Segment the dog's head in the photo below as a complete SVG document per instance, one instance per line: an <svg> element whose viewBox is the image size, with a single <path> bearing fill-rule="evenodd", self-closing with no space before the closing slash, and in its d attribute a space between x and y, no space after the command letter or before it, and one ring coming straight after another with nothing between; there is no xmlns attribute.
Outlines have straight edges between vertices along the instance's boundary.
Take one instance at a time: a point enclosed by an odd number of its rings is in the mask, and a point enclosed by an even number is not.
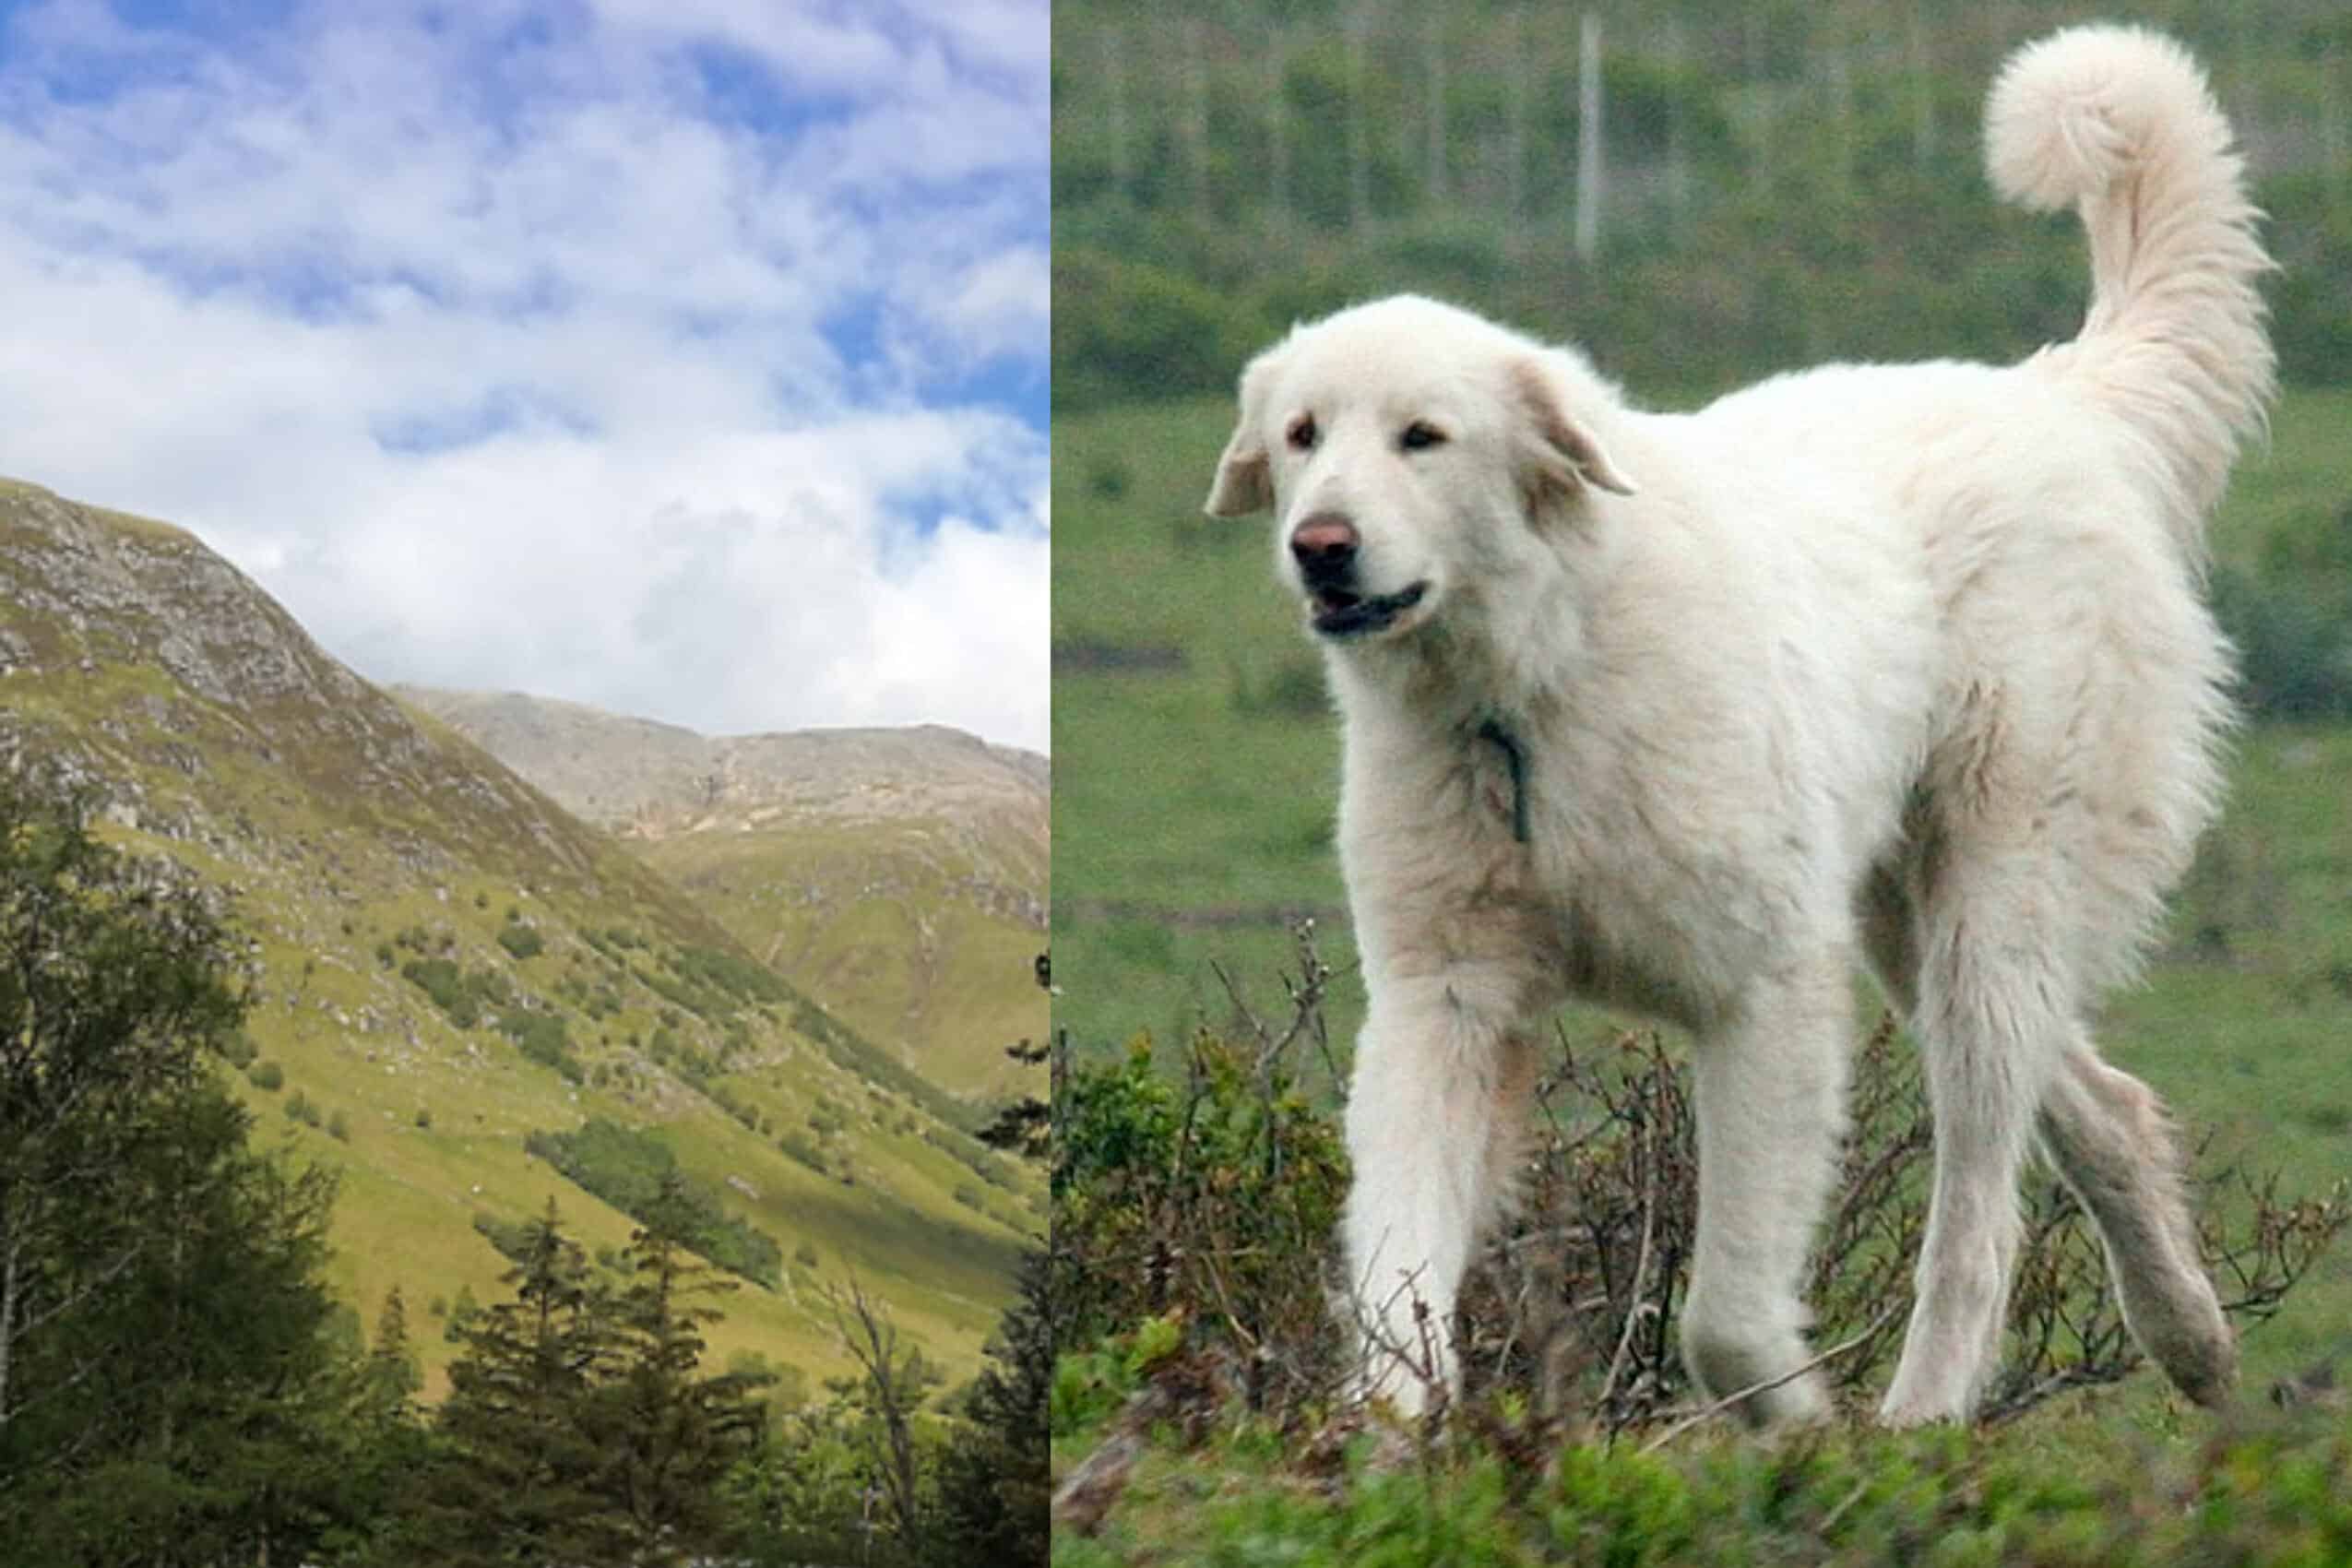
<svg viewBox="0 0 2352 1568"><path fill-rule="evenodd" d="M1631 496L1634 486L1612 462L1587 420L1610 394L1574 355L1540 347L1463 310L1405 295L1352 308L1294 332L1253 361L1241 376L1238 423L1220 460L1206 509L1218 517L1275 511L1278 570L1304 601L1312 629L1334 643L1400 639L1473 600L1471 585L1506 583L1553 558L1546 531L1574 526L1596 491Z"/></svg>

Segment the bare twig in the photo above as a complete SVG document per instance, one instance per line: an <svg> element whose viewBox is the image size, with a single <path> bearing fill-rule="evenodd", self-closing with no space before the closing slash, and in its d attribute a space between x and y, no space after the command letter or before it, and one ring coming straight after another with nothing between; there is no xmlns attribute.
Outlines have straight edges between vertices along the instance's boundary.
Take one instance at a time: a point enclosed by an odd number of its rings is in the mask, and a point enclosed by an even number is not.
<svg viewBox="0 0 2352 1568"><path fill-rule="evenodd" d="M1604 1414L1610 1410L1640 1321L1648 1304L1645 1295L1650 1268L1657 1203L1657 1172L1654 1162L1643 1159L1647 1174L1644 1199L1641 1240L1622 1326L1608 1372L1594 1405Z"/></svg>
<svg viewBox="0 0 2352 1568"><path fill-rule="evenodd" d="M1756 1395L1780 1387L1861 1347L1894 1312L1891 1306L1881 1313L1862 1332L1816 1355L1789 1372L1758 1382L1681 1416L1664 1430L1643 1443L1639 1453L1652 1453L1699 1424L1730 1409Z"/></svg>

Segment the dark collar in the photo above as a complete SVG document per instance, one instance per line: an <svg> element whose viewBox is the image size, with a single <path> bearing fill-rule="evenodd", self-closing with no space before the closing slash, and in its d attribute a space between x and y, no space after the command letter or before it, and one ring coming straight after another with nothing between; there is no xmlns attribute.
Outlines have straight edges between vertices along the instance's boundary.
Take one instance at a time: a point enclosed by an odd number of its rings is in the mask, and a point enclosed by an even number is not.
<svg viewBox="0 0 2352 1568"><path fill-rule="evenodd" d="M1513 731L1500 718L1491 715L1481 720L1475 738L1493 743L1504 754L1512 786L1512 823L1515 840L1524 845L1530 842L1529 811L1526 789L1526 754L1523 743Z"/></svg>

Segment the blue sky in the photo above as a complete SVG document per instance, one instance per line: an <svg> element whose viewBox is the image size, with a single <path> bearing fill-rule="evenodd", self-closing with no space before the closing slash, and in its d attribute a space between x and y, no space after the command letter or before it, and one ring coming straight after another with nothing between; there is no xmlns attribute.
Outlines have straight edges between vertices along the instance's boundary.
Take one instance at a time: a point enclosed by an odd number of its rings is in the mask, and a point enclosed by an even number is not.
<svg viewBox="0 0 2352 1568"><path fill-rule="evenodd" d="M0 0L0 473L191 527L272 590L332 650L373 679L539 692L719 731L934 720L1041 750L1047 740L1048 6L1044 0L578 0L578 4Z"/></svg>

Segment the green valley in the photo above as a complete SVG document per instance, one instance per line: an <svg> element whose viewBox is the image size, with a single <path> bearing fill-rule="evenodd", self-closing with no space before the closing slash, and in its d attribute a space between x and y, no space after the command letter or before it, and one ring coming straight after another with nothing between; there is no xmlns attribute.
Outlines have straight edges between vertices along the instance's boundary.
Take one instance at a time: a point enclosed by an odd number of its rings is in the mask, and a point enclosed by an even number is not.
<svg viewBox="0 0 2352 1568"><path fill-rule="evenodd" d="M602 1123L659 1148L734 1230L766 1238L776 1262L731 1301L712 1349L799 1368L807 1389L849 1365L821 1291L854 1279L887 1304L907 1336L961 1379L1012 1295L1016 1259L1044 1228L1041 1182L969 1135L985 1109L952 1096L749 951L719 912L516 776L451 728L392 699L332 659L256 587L186 532L0 482L0 753L59 769L104 791L107 836L122 849L176 861L217 891L244 947L250 1060L235 1082L274 1145L340 1175L330 1274L345 1303L371 1323L390 1289L403 1292L433 1393L451 1351L439 1330L464 1298L491 1299L509 1264L490 1238L558 1203L567 1229L593 1253L618 1254L632 1219L526 1146ZM1020 956L1004 989L1034 991Z"/></svg>

